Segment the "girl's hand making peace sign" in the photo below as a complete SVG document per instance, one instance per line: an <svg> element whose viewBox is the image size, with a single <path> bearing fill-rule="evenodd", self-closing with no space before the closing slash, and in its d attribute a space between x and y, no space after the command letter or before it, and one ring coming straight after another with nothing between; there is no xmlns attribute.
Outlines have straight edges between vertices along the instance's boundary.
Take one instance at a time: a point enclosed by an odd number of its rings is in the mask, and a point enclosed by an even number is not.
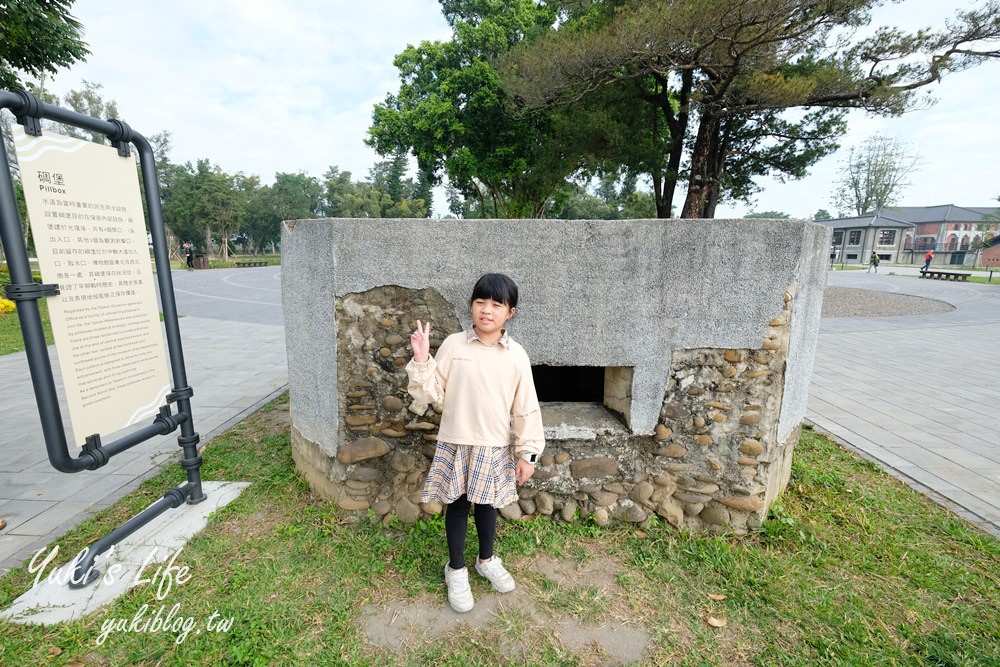
<svg viewBox="0 0 1000 667"><path fill-rule="evenodd" d="M420 320L416 321L417 329L410 335L410 340L413 351L413 358L415 362L420 363L426 362L429 358L430 342L430 322L426 322L426 328L423 328Z"/></svg>

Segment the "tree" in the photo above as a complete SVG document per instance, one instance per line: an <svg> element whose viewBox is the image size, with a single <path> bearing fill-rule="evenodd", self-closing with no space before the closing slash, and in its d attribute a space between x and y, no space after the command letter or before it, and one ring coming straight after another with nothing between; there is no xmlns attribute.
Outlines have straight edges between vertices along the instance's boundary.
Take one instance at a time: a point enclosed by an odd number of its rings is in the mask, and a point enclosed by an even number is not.
<svg viewBox="0 0 1000 667"><path fill-rule="evenodd" d="M83 88L79 90L70 90L64 97L61 105L81 114L100 119L107 119L112 118L121 119L116 100L105 100L102 93L103 85L83 80ZM57 124L59 133L100 144L108 144L106 136L102 133L85 130L69 125ZM58 99L54 103L59 104Z"/></svg>
<svg viewBox="0 0 1000 667"><path fill-rule="evenodd" d="M23 74L41 80L48 74L55 74L59 69L83 60L90 53L82 37L83 27L69 12L73 0L0 0L0 70L0 88L11 89L22 89L27 87L27 82L21 78Z"/></svg>
<svg viewBox="0 0 1000 667"><path fill-rule="evenodd" d="M162 193L164 222L179 240L193 243L197 247L211 254L214 236L218 236L223 260L228 261L230 240L238 228L245 211L246 191L251 183L242 172L233 177L216 166L212 166L207 159L201 159L193 167L190 162L182 166L172 165L165 179L168 184Z"/></svg>
<svg viewBox="0 0 1000 667"><path fill-rule="evenodd" d="M705 168L707 175L701 179L695 177L688 184L689 191L696 185L705 183L700 209L693 212L688 208L685 217L714 217L716 207L721 199L749 202L760 189L755 182L756 177L770 175L780 182L805 177L808 173L808 168L837 148L836 138L846 130L841 110L824 110L806 113L797 123L784 120L774 109L753 114L741 114L728 117L720 122L717 134L711 143ZM692 204L689 196L685 205Z"/></svg>
<svg viewBox="0 0 1000 667"><path fill-rule="evenodd" d="M839 170L839 178L832 202L840 210L849 210L859 216L876 211L897 202L908 182L907 177L916 170L919 163L919 156L895 139L880 135L874 135L866 140L860 147L852 147Z"/></svg>
<svg viewBox="0 0 1000 667"><path fill-rule="evenodd" d="M322 215L324 206L323 188L319 180L303 172L293 173L275 173L275 183L270 186L271 204L274 213L279 221L303 219L313 219Z"/></svg>
<svg viewBox="0 0 1000 667"><path fill-rule="evenodd" d="M223 262L228 261L230 240L237 230L244 212L243 199L240 194L241 182L244 176L241 172L234 177L215 167L210 170L202 170L202 165L207 165L207 161L199 161L199 180L198 197L194 210L195 218L206 221L206 239L213 231L219 238Z"/></svg>
<svg viewBox="0 0 1000 667"><path fill-rule="evenodd" d="M756 212L750 213L745 216L748 219L789 219L790 215L786 213L775 211L764 211L762 212Z"/></svg>
<svg viewBox="0 0 1000 667"><path fill-rule="evenodd" d="M194 169L189 161L183 165L170 164L160 171L162 207L164 222L169 231L181 242L191 242L198 250L203 252L208 250L199 239L204 228L195 217L194 211L197 192L197 182Z"/></svg>
<svg viewBox="0 0 1000 667"><path fill-rule="evenodd" d="M265 186L242 190L245 213L240 228L240 236L243 242L245 252L247 245L255 255L262 251L269 245L273 253L280 242L281 226L281 221L275 211L275 207L272 202L271 187Z"/></svg>
<svg viewBox="0 0 1000 667"><path fill-rule="evenodd" d="M391 158L376 163L370 171L368 181L373 191L373 195L379 202L379 217L395 218L427 217L430 199L424 199L421 195L430 195L429 181L425 178L416 182L405 176L408 166L408 160L405 153L397 152Z"/></svg>
<svg viewBox="0 0 1000 667"><path fill-rule="evenodd" d="M400 91L375 107L367 142L383 156L412 151L422 175L436 185L445 177L480 215L511 217L541 217L551 196L579 166L579 152L565 150L576 130L561 111L518 108L502 87L500 77L492 63L516 43L548 30L557 16L548 4L525 0L441 0L442 10L454 33L451 42L423 42L418 47L410 46L394 58L401 77Z"/></svg>
<svg viewBox="0 0 1000 667"><path fill-rule="evenodd" d="M324 189L318 179L303 172L293 173L279 173L275 173L275 182L269 186L260 187L260 179L256 176L237 175L234 182L242 204L243 215L240 221L237 239L245 249L249 245L255 255L269 245L273 252L280 242L281 222L285 220L310 219L323 215L325 206Z"/></svg>
<svg viewBox="0 0 1000 667"><path fill-rule="evenodd" d="M658 215L666 215L676 185L684 179L688 187L682 217L710 217L724 192L743 198L748 180L769 168L778 176L800 178L815 161L835 149L846 108L862 108L877 114L895 115L916 106L918 90L948 74L1000 55L1000 2L990 0L974 10L960 12L942 31L923 30L911 36L887 27L862 40L853 39L853 30L870 22L870 11L880 0L719 0L607 0L582 3L565 1L557 27L539 39L519 44L500 65L509 92L534 109L574 104L614 89L649 140L638 140L629 155L632 164L643 164L656 188ZM809 122L795 122L779 117L784 109L809 109ZM772 156L747 154L747 148L775 151ZM662 149L658 160L647 151L650 145Z"/></svg>
<svg viewBox="0 0 1000 667"><path fill-rule="evenodd" d="M373 186L383 191L391 197L393 201L402 201L412 189L412 182L404 183L407 166L406 152L398 151L388 159L378 162L370 169L369 180Z"/></svg>
<svg viewBox="0 0 1000 667"><path fill-rule="evenodd" d="M331 166L324 176L326 206L325 214L332 217L355 218L403 218L426 217L428 213L424 200L415 196L426 185L419 180L415 182L408 178L401 178L400 160L398 156L388 160L379 162L371 169L368 181L352 182L350 172ZM405 169L405 156L402 163ZM391 193L396 193L397 200Z"/></svg>
<svg viewBox="0 0 1000 667"><path fill-rule="evenodd" d="M576 183L569 183L556 198L549 216L564 219L621 219L652 218L656 217L655 205L651 193L637 191L635 175L626 174L623 178L614 173L599 174L592 186L593 194L588 188Z"/></svg>
<svg viewBox="0 0 1000 667"><path fill-rule="evenodd" d="M813 221L819 221L828 220L832 219L832 215L825 209L820 208L813 216Z"/></svg>
<svg viewBox="0 0 1000 667"><path fill-rule="evenodd" d="M555 199L552 215L557 218L564 219L615 219L617 212L613 206L602 197L588 192L586 188L574 183L569 183Z"/></svg>
<svg viewBox="0 0 1000 667"><path fill-rule="evenodd" d="M422 170L417 170L417 180L413 192L413 199L422 201L425 213L423 217L427 217L431 216L433 209L433 176Z"/></svg>
<svg viewBox="0 0 1000 667"><path fill-rule="evenodd" d="M326 214L331 217L352 218L380 218L383 204L382 193L374 189L370 182L352 182L350 171L343 171L332 165L324 175L324 184L326 192Z"/></svg>

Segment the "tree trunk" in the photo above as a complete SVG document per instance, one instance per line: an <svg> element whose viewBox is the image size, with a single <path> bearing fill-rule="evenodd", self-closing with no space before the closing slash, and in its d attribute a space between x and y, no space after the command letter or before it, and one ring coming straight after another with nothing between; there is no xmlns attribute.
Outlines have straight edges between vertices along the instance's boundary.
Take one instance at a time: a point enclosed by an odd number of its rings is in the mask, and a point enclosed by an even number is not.
<svg viewBox="0 0 1000 667"><path fill-rule="evenodd" d="M653 192L657 218L670 218L673 197L676 186L676 177L671 178L671 173L668 160L668 168L664 171L659 164L651 168L651 176L653 183ZM659 116L661 112L665 115L669 127L671 110L668 97L657 95L658 102L652 106L652 138L655 143L660 134L659 123Z"/></svg>
<svg viewBox="0 0 1000 667"><path fill-rule="evenodd" d="M710 195L714 178L712 162L713 137L717 136L719 130L720 120L718 113L708 107L703 112L700 120L698 134L691 155L691 162L687 196L681 214L681 218L702 218Z"/></svg>
<svg viewBox="0 0 1000 667"><path fill-rule="evenodd" d="M212 236L210 226L206 223L205 230L205 238L206 256L211 258L213 245L212 242Z"/></svg>
<svg viewBox="0 0 1000 667"><path fill-rule="evenodd" d="M710 172L707 181L708 185L701 217L710 219L715 217L715 211L721 195L721 185L726 173L726 162L731 142L731 135L728 121L725 127L720 126L720 131L714 134L711 144L709 166Z"/></svg>
<svg viewBox="0 0 1000 667"><path fill-rule="evenodd" d="M720 185L717 179L710 184L701 215L700 217L708 219L714 218L715 214L715 210L718 203L720 191Z"/></svg>
<svg viewBox="0 0 1000 667"><path fill-rule="evenodd" d="M673 204L672 204L684 151L684 146L690 118L689 112L690 96L693 85L693 71L685 70L681 77L681 86L677 94L679 104L677 114L673 116L673 108L669 100L663 109L671 136L671 146L668 159L667 176L670 187L669 197L665 197L665 203L667 207L667 215L662 217L669 217L672 213Z"/></svg>
<svg viewBox="0 0 1000 667"><path fill-rule="evenodd" d="M658 119L662 113L670 135L666 169L652 168L651 176L654 187L654 197L658 218L670 218L673 213L673 204L689 121L689 105L690 95L693 84L693 74L689 70L682 73L680 89L675 93L679 109L674 113L674 100L669 93L670 87L666 79L657 75L655 79L659 87L654 94L644 97L653 105L654 115L652 129L655 141L660 135Z"/></svg>

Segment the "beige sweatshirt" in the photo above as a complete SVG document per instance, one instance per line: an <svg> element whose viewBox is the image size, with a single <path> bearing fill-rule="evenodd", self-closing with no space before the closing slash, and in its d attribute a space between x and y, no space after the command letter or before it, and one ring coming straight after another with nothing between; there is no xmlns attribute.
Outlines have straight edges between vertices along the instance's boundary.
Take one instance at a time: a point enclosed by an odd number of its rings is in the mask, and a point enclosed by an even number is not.
<svg viewBox="0 0 1000 667"><path fill-rule="evenodd" d="M422 363L411 360L406 367L409 379L408 390L417 403L444 405L437 440L454 444L496 447L509 446L513 431L515 454L541 453L544 447L544 435L540 411L528 356L523 348L506 334L494 346L485 345L470 329L448 336L442 343L435 356Z"/></svg>

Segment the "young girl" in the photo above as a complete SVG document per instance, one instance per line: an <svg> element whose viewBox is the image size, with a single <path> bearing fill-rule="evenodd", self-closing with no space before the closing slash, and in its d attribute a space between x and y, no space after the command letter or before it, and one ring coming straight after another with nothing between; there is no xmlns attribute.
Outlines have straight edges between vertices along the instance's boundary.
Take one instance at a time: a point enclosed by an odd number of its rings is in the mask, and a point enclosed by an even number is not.
<svg viewBox="0 0 1000 667"><path fill-rule="evenodd" d="M474 567L501 594L515 589L515 582L498 557L493 554L497 509L518 500L515 479L522 485L533 475L535 463L544 446L543 428L529 360L522 346L511 339L504 326L517 310L518 290L513 280L502 274L486 274L476 282L470 302L473 325L468 330L447 336L432 359L429 354L430 323L424 327L419 320L411 339L413 358L406 367L409 378L408 391L417 402L443 404L436 451L422 494L422 502L439 501L446 505L445 525L450 559L444 570L449 602L456 612L468 612L474 604L464 557L470 503L474 503L480 554ZM512 431L514 435L513 452L510 444Z"/></svg>

